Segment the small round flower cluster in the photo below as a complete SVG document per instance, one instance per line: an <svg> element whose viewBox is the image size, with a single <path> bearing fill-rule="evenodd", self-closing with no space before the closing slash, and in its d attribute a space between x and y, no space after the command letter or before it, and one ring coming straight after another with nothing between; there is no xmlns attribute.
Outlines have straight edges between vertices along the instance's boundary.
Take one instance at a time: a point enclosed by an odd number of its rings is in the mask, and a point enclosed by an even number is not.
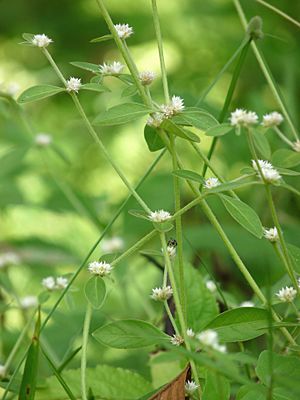
<svg viewBox="0 0 300 400"><path fill-rule="evenodd" d="M156 74L152 71L143 71L139 73L139 78L143 86L147 86L151 85L154 80L156 76Z"/></svg>
<svg viewBox="0 0 300 400"><path fill-rule="evenodd" d="M254 303L251 301L245 301L241 303L240 306L241 307L254 307Z"/></svg>
<svg viewBox="0 0 300 400"><path fill-rule="evenodd" d="M92 261L88 266L88 271L93 275L99 276L102 277L110 275L111 272L113 268L110 264L104 261L99 261L101 262L96 261Z"/></svg>
<svg viewBox="0 0 300 400"><path fill-rule="evenodd" d="M286 302L291 303L295 298L297 294L297 291L293 288L295 287L287 287L280 289L278 293L276 293L276 295L281 302Z"/></svg>
<svg viewBox="0 0 300 400"><path fill-rule="evenodd" d="M52 142L52 136L48 134L44 133L40 133L35 136L35 144L40 147L45 147L49 146Z"/></svg>
<svg viewBox="0 0 300 400"><path fill-rule="evenodd" d="M53 42L53 40L49 38L49 37L44 34L35 34L32 39L32 43L33 45L38 47L43 48L47 47L49 44Z"/></svg>
<svg viewBox="0 0 300 400"><path fill-rule="evenodd" d="M174 334L171 338L170 340L171 344L175 346L179 346L184 343L184 340L180 335Z"/></svg>
<svg viewBox="0 0 300 400"><path fill-rule="evenodd" d="M211 329L208 329L196 335L196 339L198 339L201 344L205 347L210 347L220 352L225 353L226 351L226 347L225 345L221 345L220 346L217 332Z"/></svg>
<svg viewBox="0 0 300 400"><path fill-rule="evenodd" d="M169 118L183 111L185 107L184 105L184 101L181 97L173 95L169 104L165 104L161 105L160 109L163 114L164 118Z"/></svg>
<svg viewBox="0 0 300 400"><path fill-rule="evenodd" d="M185 396L192 396L199 387L199 385L193 380L187 380L185 384Z"/></svg>
<svg viewBox="0 0 300 400"><path fill-rule="evenodd" d="M68 92L74 92L78 93L78 92L82 85L81 82L81 78L70 77L66 82L66 88Z"/></svg>
<svg viewBox="0 0 300 400"><path fill-rule="evenodd" d="M282 115L282 114L279 113L275 111L268 114L266 114L263 116L263 120L261 124L263 126L267 128L271 127L278 126L282 123L284 119Z"/></svg>
<svg viewBox="0 0 300 400"><path fill-rule="evenodd" d="M126 39L130 37L134 32L132 27L131 27L127 24L115 24L114 26L120 39Z"/></svg>
<svg viewBox="0 0 300 400"><path fill-rule="evenodd" d="M101 248L104 253L112 253L120 251L124 248L124 241L121 237L115 236L108 239L103 240L101 244Z"/></svg>
<svg viewBox="0 0 300 400"><path fill-rule="evenodd" d="M160 287L152 289L152 293L150 297L154 300L157 301L167 301L172 296L173 292L171 286L163 286L165 287Z"/></svg>
<svg viewBox="0 0 300 400"><path fill-rule="evenodd" d="M274 183L280 180L281 179L281 175L279 173L273 166L270 162L263 160L258 160L258 163L261 170L261 172L265 181L269 183ZM258 174L259 177L262 178L257 164L255 160L252 160L252 166Z"/></svg>
<svg viewBox="0 0 300 400"><path fill-rule="evenodd" d="M19 257L16 253L10 252L5 252L7 253L0 254L0 269L12 265L16 265L20 262L20 258Z"/></svg>
<svg viewBox="0 0 300 400"><path fill-rule="evenodd" d="M35 296L27 296L20 299L20 304L23 309L28 309L30 308L37 307L38 303L38 298Z"/></svg>
<svg viewBox="0 0 300 400"><path fill-rule="evenodd" d="M102 74L107 75L111 75L115 76L116 75L120 75L124 68L124 66L121 62L117 61L113 61L112 63L105 63L105 62L101 65L99 65L99 69Z"/></svg>
<svg viewBox="0 0 300 400"><path fill-rule="evenodd" d="M163 114L159 113L153 113L147 120L147 125L152 127L157 128L161 125L164 120L164 118Z"/></svg>
<svg viewBox="0 0 300 400"><path fill-rule="evenodd" d="M231 115L229 119L232 126L240 127L243 126L248 126L253 125L258 123L258 117L256 113L251 111L249 111L242 109L236 109L235 111L231 113Z"/></svg>
<svg viewBox="0 0 300 400"><path fill-rule="evenodd" d="M275 242L279 240L279 238L278 231L276 227L272 227L274 228L268 228L270 229L265 228L263 234L265 238L271 242Z"/></svg>
<svg viewBox="0 0 300 400"><path fill-rule="evenodd" d="M42 284L48 291L52 291L64 289L67 287L68 283L68 279L63 277L59 277L55 278L52 276L48 276L50 277L47 277L42 280Z"/></svg>
<svg viewBox="0 0 300 400"><path fill-rule="evenodd" d="M216 187L220 185L220 182L218 178L212 177L207 179L206 179L204 183L204 187L207 189L211 189Z"/></svg>
<svg viewBox="0 0 300 400"><path fill-rule="evenodd" d="M167 211L161 209L161 210L154 211L149 214L148 217L151 221L156 222L164 222L170 219L171 218L171 214Z"/></svg>

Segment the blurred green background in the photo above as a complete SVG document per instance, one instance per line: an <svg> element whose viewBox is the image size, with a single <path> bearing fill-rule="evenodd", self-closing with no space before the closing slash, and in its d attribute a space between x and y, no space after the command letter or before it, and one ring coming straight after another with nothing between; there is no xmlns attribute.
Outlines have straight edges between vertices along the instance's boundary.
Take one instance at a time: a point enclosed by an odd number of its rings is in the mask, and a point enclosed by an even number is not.
<svg viewBox="0 0 300 400"><path fill-rule="evenodd" d="M25 122L7 101L0 100L0 253L13 250L20 258L20 263L5 271L19 297L40 293L41 279L49 275L68 274L75 270L127 194L125 187L102 156L80 120L69 97L64 94L24 106ZM54 72L38 49L20 45L22 32L45 33L55 41L49 49L66 77L77 76L87 83L92 75L69 64L73 61L84 61L99 64L121 58L112 42L90 44L90 39L109 33L94 0L54 1L1 1L0 26L0 81L3 92L16 83L19 87L17 94L35 84L59 84ZM193 106L242 41L244 33L232 2L227 0L196 1L160 1L159 7L171 93L184 97L186 105ZM248 19L256 15L263 17L265 37L258 45L263 52L285 99L295 125L299 126L298 98L299 94L299 28L253 1L242 1ZM160 284L160 271L142 256L137 255L123 262L115 272L115 283L106 305L95 317L95 327L106 320L122 317L154 318L159 309L148 298L151 288ZM184 217L185 257L207 275L200 258L226 291L235 293L240 301L251 298L252 293L248 289L219 238L198 209L194 209ZM107 0L106 4L115 23L130 23L136 34L127 42L140 70L150 69L160 73L149 0ZM137 182L156 155L149 152L143 137L144 119L122 126L97 129L110 153L132 182ZM254 238L234 222L216 199L209 202L259 285L263 286L268 276L274 284L283 276L283 270L268 243ZM52 346L55 359L61 359L72 340L77 344L85 308L85 302L81 289L88 276L84 272L47 329L45 337ZM256 111L260 116L278 108L254 55L249 51L230 110L240 106ZM162 208L173 211L171 165L166 155L138 192L152 209ZM232 134L221 139L213 162L227 179L238 177L241 169L249 164L250 158L244 137ZM275 190L275 197L287 242L300 246L299 223L300 198L281 190ZM95 342L90 355L94 363L104 362L134 368L148 376L147 351L131 352L103 349ZM92 92L78 94L88 114L92 117L109 107L129 100L120 96L125 85L112 78L107 78L106 83L111 92L98 95ZM149 231L149 225L129 215L127 211L138 206L132 199L108 236L121 236L127 248ZM5 359L23 322L14 306L15 300L4 291L2 302L11 303L6 318L1 358ZM202 105L217 116L223 104L232 74L232 66L222 77ZM241 198L256 209L266 227L270 225L270 219L262 189L240 191ZM188 169L200 172L203 166L186 142L178 140L179 151ZM41 149L34 145L33 137L40 132L51 134L55 148L64 154L66 162L52 148ZM300 2L271 1L292 16L300 15ZM151 88L153 97L159 104L164 101L159 77ZM284 146L271 131L267 134L273 150ZM201 133L201 148L207 151L211 141ZM192 197L183 185L183 202L189 202ZM299 178L287 178L288 182L300 189ZM147 247L159 250L159 243L154 241ZM284 123L283 130L292 139L288 126ZM98 258L102 253L100 245L93 258ZM45 306L46 312L55 296ZM73 365L79 365L75 358Z"/></svg>

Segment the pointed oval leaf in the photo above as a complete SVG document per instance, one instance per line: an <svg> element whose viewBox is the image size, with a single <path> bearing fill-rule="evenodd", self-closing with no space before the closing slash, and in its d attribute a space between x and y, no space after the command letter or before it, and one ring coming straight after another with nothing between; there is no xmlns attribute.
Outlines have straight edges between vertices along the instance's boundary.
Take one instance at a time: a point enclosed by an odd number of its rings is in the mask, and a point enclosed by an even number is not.
<svg viewBox="0 0 300 400"><path fill-rule="evenodd" d="M88 83L81 86L81 89L86 90L100 92L106 92L111 91L108 88L103 85L96 83Z"/></svg>
<svg viewBox="0 0 300 400"><path fill-rule="evenodd" d="M258 216L254 210L249 206L245 203L240 200L231 197L226 195L221 194L220 197L225 207L231 216L242 226L256 237L261 238L263 234L263 228L260 220Z"/></svg>
<svg viewBox="0 0 300 400"><path fill-rule="evenodd" d="M84 289L85 295L87 299L92 306L93 308L98 309L101 307L104 302L106 295L106 286L104 280L100 277L96 276L92 276L87 282Z"/></svg>
<svg viewBox="0 0 300 400"><path fill-rule="evenodd" d="M142 104L136 103L124 103L126 104L121 104L113 107L104 112L100 113L94 120L93 123L96 125L104 126L117 125L127 123L133 121L146 115L153 111L149 108Z"/></svg>
<svg viewBox="0 0 300 400"><path fill-rule="evenodd" d="M149 221L149 217L147 213L145 211L141 210L130 210L127 212L131 215L141 219L144 219Z"/></svg>
<svg viewBox="0 0 300 400"><path fill-rule="evenodd" d="M132 85L128 85L122 92L121 96L122 98L126 97L130 97L135 95L138 91L136 86L133 83Z"/></svg>
<svg viewBox="0 0 300 400"><path fill-rule="evenodd" d="M60 87L49 85L38 85L30 88L24 91L19 97L17 101L20 104L37 101L54 95L61 92L64 92L66 89Z"/></svg>
<svg viewBox="0 0 300 400"><path fill-rule="evenodd" d="M70 64L79 68L95 73L100 73L99 65L91 63L85 62L71 62Z"/></svg>
<svg viewBox="0 0 300 400"><path fill-rule="evenodd" d="M148 149L152 152L158 151L159 150L165 147L165 145L161 138L160 137L156 129L148 125L145 125L144 132L144 137L148 146Z"/></svg>
<svg viewBox="0 0 300 400"><path fill-rule="evenodd" d="M101 327L93 332L93 337L101 343L114 348L123 349L138 348L168 343L170 341L170 337L151 324L141 320L127 319L129 320L122 320L113 322Z"/></svg>
<svg viewBox="0 0 300 400"><path fill-rule="evenodd" d="M300 153L287 149L280 149L276 151L272 154L272 156L271 161L273 165L277 167L288 168L294 167L300 164Z"/></svg>
<svg viewBox="0 0 300 400"><path fill-rule="evenodd" d="M198 182L199 183L203 184L205 180L204 179L201 175L193 171L187 170L175 170L177 171L173 171L172 174L181 178L182 178Z"/></svg>
<svg viewBox="0 0 300 400"><path fill-rule="evenodd" d="M233 130L233 127L229 124L221 124L212 127L206 130L205 134L208 136L219 137L217 136L222 136L228 133Z"/></svg>
<svg viewBox="0 0 300 400"><path fill-rule="evenodd" d="M176 115L173 119L174 122L182 125L193 126L198 129L205 131L210 128L215 127L213 126L219 125L219 122L210 114L206 111L201 109L193 108L186 108L182 113L177 116Z"/></svg>
<svg viewBox="0 0 300 400"><path fill-rule="evenodd" d="M108 35L104 35L100 37L95 38L91 40L90 39L90 43L97 43L113 39L113 36L110 34L106 34Z"/></svg>
<svg viewBox="0 0 300 400"><path fill-rule="evenodd" d="M291 170L289 169L278 167L276 168L278 172L282 175L293 176L299 176L300 174L300 172Z"/></svg>
<svg viewBox="0 0 300 400"><path fill-rule="evenodd" d="M195 142L200 142L200 140L198 136L191 132L175 124L172 120L168 119L165 119L161 125L161 128L165 130L170 133L187 140Z"/></svg>
<svg viewBox="0 0 300 400"><path fill-rule="evenodd" d="M269 319L268 312L264 309L252 307L242 307L227 311L220 314L205 327L205 329L212 329L216 331L221 342L233 342L249 340L262 335L268 330Z"/></svg>

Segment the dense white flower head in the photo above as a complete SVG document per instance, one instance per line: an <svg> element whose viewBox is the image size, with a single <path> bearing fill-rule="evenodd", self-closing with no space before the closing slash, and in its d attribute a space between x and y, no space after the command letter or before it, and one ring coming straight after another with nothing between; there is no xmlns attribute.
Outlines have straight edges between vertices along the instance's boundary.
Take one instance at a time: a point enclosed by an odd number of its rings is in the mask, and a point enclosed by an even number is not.
<svg viewBox="0 0 300 400"><path fill-rule="evenodd" d="M6 373L6 371L5 366L0 364L0 378L4 378Z"/></svg>
<svg viewBox="0 0 300 400"><path fill-rule="evenodd" d="M104 253L112 253L117 252L123 250L124 246L124 241L121 237L115 236L108 239L104 239L101 244L101 248Z"/></svg>
<svg viewBox="0 0 300 400"><path fill-rule="evenodd" d="M214 347L218 342L218 336L216 331L209 329L207 330L200 332L202 333L197 334L196 338L200 341L203 345L208 346Z"/></svg>
<svg viewBox="0 0 300 400"><path fill-rule="evenodd" d="M198 388L199 386L196 382L192 380L187 380L189 381L185 382L185 394L186 396L190 396L193 395Z"/></svg>
<svg viewBox="0 0 300 400"><path fill-rule="evenodd" d="M287 287L280 289L278 293L276 293L276 295L281 302L292 302L295 298L297 294L297 291L292 287Z"/></svg>
<svg viewBox="0 0 300 400"><path fill-rule="evenodd" d="M149 219L153 221L154 222L163 222L168 220L171 218L171 214L167 211L161 209L161 210L154 211L152 212L148 215Z"/></svg>
<svg viewBox="0 0 300 400"><path fill-rule="evenodd" d="M272 169L274 168L272 164L269 162L265 160L258 160L258 163L261 169ZM254 160L252 160L252 167L257 171L258 171L258 167L256 161Z"/></svg>
<svg viewBox="0 0 300 400"><path fill-rule="evenodd" d="M117 61L113 61L112 63L106 63L104 62L101 66L100 64L99 69L102 74L109 75L120 75L124 68L124 66L121 62Z"/></svg>
<svg viewBox="0 0 300 400"><path fill-rule="evenodd" d="M67 287L68 283L68 279L64 277L57 277L56 280L56 289L65 289Z"/></svg>
<svg viewBox="0 0 300 400"><path fill-rule="evenodd" d="M272 227L274 228L265 229L267 228L264 229L264 237L268 240L272 242L275 242L279 240L279 238L278 231L276 227Z"/></svg>
<svg viewBox="0 0 300 400"><path fill-rule="evenodd" d="M51 276L44 278L42 281L42 286L44 286L47 290L52 291L56 289L56 285L55 278L52 276Z"/></svg>
<svg viewBox="0 0 300 400"><path fill-rule="evenodd" d="M160 108L165 117L165 118L169 118L183 111L185 107L184 105L184 101L181 97L173 95L171 99L171 102L168 104L161 105L161 107Z"/></svg>
<svg viewBox="0 0 300 400"><path fill-rule="evenodd" d="M44 34L37 34L33 36L32 43L35 46L42 48L47 47L51 42L52 44L53 40Z"/></svg>
<svg viewBox="0 0 300 400"><path fill-rule="evenodd" d="M275 111L268 114L265 114L263 117L262 125L265 127L269 127L278 126L282 123L284 119L282 115L282 114L279 113Z"/></svg>
<svg viewBox="0 0 300 400"><path fill-rule="evenodd" d="M139 73L139 78L142 84L142 85L146 86L151 84L154 80L156 76L156 74L152 71L147 70Z"/></svg>
<svg viewBox="0 0 300 400"><path fill-rule="evenodd" d="M173 292L171 286L164 286L166 287L153 288L152 291L151 298L156 301L165 301L169 299L172 296Z"/></svg>
<svg viewBox="0 0 300 400"><path fill-rule="evenodd" d="M91 274L96 275L103 277L109 275L111 272L113 268L110 264L105 262L106 261L97 262L99 261L93 261L95 262L91 262L88 266L88 269Z"/></svg>
<svg viewBox="0 0 300 400"><path fill-rule="evenodd" d="M81 78L70 77L67 81L67 91L70 92L74 92L78 93L78 92L82 85L81 82Z"/></svg>
<svg viewBox="0 0 300 400"><path fill-rule="evenodd" d="M254 307L254 303L251 301L245 301L241 303L240 306L241 307Z"/></svg>
<svg viewBox="0 0 300 400"><path fill-rule="evenodd" d="M216 292L217 288L217 287L214 281L210 280L209 279L206 283L206 286L209 291L213 293Z"/></svg>
<svg viewBox="0 0 300 400"><path fill-rule="evenodd" d="M179 335L175 335L175 333L171 338L170 340L171 344L175 346L180 346L183 342L184 344L184 339Z"/></svg>
<svg viewBox="0 0 300 400"><path fill-rule="evenodd" d="M133 33L133 28L131 27L127 24L115 24L114 26L116 30L119 37L119 38L124 39L126 39L130 37L134 32Z"/></svg>
<svg viewBox="0 0 300 400"><path fill-rule="evenodd" d="M186 332L187 336L190 338L194 338L195 337L195 333L192 328L188 328Z"/></svg>
<svg viewBox="0 0 300 400"><path fill-rule="evenodd" d="M35 141L36 145L40 146L41 147L45 147L49 146L52 142L52 136L48 134L44 133L40 133L35 136Z"/></svg>
<svg viewBox="0 0 300 400"><path fill-rule="evenodd" d="M300 152L300 141L298 138L293 144L293 148L296 152Z"/></svg>
<svg viewBox="0 0 300 400"><path fill-rule="evenodd" d="M232 126L247 126L255 124L258 122L258 117L256 113L251 111L247 111L243 109L236 109L235 111L231 113L231 115L229 119Z"/></svg>
<svg viewBox="0 0 300 400"><path fill-rule="evenodd" d="M23 309L28 309L30 308L37 307L38 303L38 298L35 296L27 296L20 299L20 304Z"/></svg>
<svg viewBox="0 0 300 400"><path fill-rule="evenodd" d="M19 257L16 253L12 252L8 251L10 252L7 252L0 254L0 269L10 265L16 265L20 262L20 258Z"/></svg>
<svg viewBox="0 0 300 400"><path fill-rule="evenodd" d="M264 178L267 182L272 183L276 182L281 179L281 175L279 173L273 166L270 162L263 160L258 160L258 163L261 169L262 174ZM252 160L252 167L258 172L258 176L261 178L259 170L255 160Z"/></svg>
<svg viewBox="0 0 300 400"><path fill-rule="evenodd" d="M156 128L160 126L164 119L164 118L163 114L159 113L155 113L147 119L147 125L151 126L152 127Z"/></svg>
<svg viewBox="0 0 300 400"><path fill-rule="evenodd" d="M207 189L211 189L220 185L220 183L219 179L214 177L209 177L211 178L206 179L204 185L205 188Z"/></svg>

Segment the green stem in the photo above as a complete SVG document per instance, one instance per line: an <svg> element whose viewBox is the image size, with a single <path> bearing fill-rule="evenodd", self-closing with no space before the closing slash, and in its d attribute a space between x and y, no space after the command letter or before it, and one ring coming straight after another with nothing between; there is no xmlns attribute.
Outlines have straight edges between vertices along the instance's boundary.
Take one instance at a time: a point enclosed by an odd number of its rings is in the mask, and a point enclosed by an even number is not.
<svg viewBox="0 0 300 400"><path fill-rule="evenodd" d="M156 0L151 0L152 4L153 18L154 26L156 37L158 48L160 63L163 87L164 92L165 102L168 103L170 99L169 92L167 76L165 62L163 48L161 31L158 13L157 4Z"/></svg>
<svg viewBox="0 0 300 400"><path fill-rule="evenodd" d="M239 77L251 42L251 37L244 45L241 51L240 56L234 71L224 104L218 119L221 124L224 120L228 111L237 83ZM218 138L214 137L212 142L207 156L208 160L211 160L213 154L217 143ZM202 175L204 179L208 168L207 164L204 164Z"/></svg>
<svg viewBox="0 0 300 400"><path fill-rule="evenodd" d="M271 91L274 97L282 111L285 117L296 140L298 139L298 134L287 109L281 94L280 93L278 88L276 88L275 81L269 68L261 53L256 46L255 42L252 42L251 46L252 46L253 51L260 67L267 81ZM239 0L232 0L235 6L241 22L245 30L247 30L248 23L245 16L244 12Z"/></svg>
<svg viewBox="0 0 300 400"><path fill-rule="evenodd" d="M92 307L90 303L88 302L87 306L86 311L83 329L82 343L81 358L81 386L82 400L88 400L87 390L86 383L86 376L87 354L87 349L89 332L92 315Z"/></svg>
<svg viewBox="0 0 300 400"><path fill-rule="evenodd" d="M173 316L170 309L167 301L164 301L164 306L168 316L170 320L176 334L180 336L180 333Z"/></svg>
<svg viewBox="0 0 300 400"><path fill-rule="evenodd" d="M274 129L278 136L286 143L291 147L294 148L294 146L292 142L287 138L286 137L276 125L274 128Z"/></svg>
<svg viewBox="0 0 300 400"><path fill-rule="evenodd" d="M299 22L291 17L287 14L270 4L262 0L257 0L255 1L268 8L270 9L287 20L291 22L299 28L300 28L300 22Z"/></svg>

